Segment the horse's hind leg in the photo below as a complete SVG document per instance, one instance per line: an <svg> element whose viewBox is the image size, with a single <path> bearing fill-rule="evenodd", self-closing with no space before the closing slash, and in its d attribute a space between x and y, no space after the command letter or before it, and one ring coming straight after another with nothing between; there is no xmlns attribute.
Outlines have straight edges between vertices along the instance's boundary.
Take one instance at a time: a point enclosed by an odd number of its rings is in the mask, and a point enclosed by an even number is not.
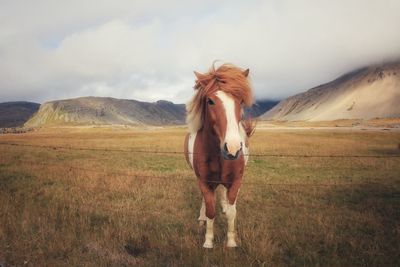
<svg viewBox="0 0 400 267"><path fill-rule="evenodd" d="M202 226L204 225L207 219L206 214L206 209L204 197L202 199L202 203L201 205L199 217L198 216L199 225Z"/></svg>
<svg viewBox="0 0 400 267"><path fill-rule="evenodd" d="M220 203L221 205L223 214L224 213L226 213L228 201L227 200L227 190L225 186L221 185L218 187L222 188L220 189L221 195Z"/></svg>

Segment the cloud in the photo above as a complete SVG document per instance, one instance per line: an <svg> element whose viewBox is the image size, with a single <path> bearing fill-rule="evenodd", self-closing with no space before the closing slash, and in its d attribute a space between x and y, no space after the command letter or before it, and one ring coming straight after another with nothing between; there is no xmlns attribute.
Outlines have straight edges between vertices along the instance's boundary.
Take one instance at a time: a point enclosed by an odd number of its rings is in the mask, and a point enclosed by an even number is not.
<svg viewBox="0 0 400 267"><path fill-rule="evenodd" d="M148 101L163 99L184 103L192 94L193 70L206 72L215 59L234 63L244 68L250 67L256 96L260 98L282 98L330 80L343 73L361 66L400 58L400 34L397 28L400 23L400 2L390 0L383 2L374 0L368 1L355 0L345 1L224 1L220 2L202 1L199 5L188 1L128 1L109 2L87 1L72 1L58 2L41 0L30 3L19 1L3 1L0 7L0 100L27 100L40 101L89 95L131 98Z"/></svg>

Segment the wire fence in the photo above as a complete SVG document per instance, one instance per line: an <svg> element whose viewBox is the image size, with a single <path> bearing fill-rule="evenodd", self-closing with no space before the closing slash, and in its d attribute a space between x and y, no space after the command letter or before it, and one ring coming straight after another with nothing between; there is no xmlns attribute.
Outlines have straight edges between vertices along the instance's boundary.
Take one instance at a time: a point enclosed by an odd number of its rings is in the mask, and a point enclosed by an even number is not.
<svg viewBox="0 0 400 267"><path fill-rule="evenodd" d="M160 175L150 175L137 172L130 170L118 170L120 171L84 167L53 163L22 160L18 160L19 163L28 164L32 166L61 167L68 171L80 171L104 174L105 175L126 176L144 179L156 179L163 180L172 179L180 181L188 181L193 182L197 180L193 177L187 177L180 174ZM41 145L27 144L4 142L0 142L0 145L5 146L28 147L55 150L91 151L112 152L135 153L157 154L170 155L182 155L186 153L182 151L165 151L151 150L129 149L105 148L72 147L70 146L59 146ZM272 187L326 187L349 186L363 186L368 185L393 186L391 185L385 185L377 181L383 181L383 179L376 178L375 181L369 181L361 183L356 183L352 182L348 183L339 183L335 182L325 183L288 183L266 182L268 178L263 181L249 181L245 180L241 185L269 186ZM321 155L277 154L250 154L250 156L261 157L284 157L307 158L400 158L400 152L399 154L381 155ZM348 180L352 177L331 177L330 180ZM209 180L204 181L211 184L220 184L221 181ZM232 182L225 182L225 184L229 184Z"/></svg>
<svg viewBox="0 0 400 267"><path fill-rule="evenodd" d="M66 146L56 146L40 145L26 144L16 143L0 142L0 145L6 146L29 147L48 149L59 150L65 150L88 151L116 152L132 153L155 154L177 155L192 154L208 154L206 153L189 153L182 151L167 151L153 150L131 149L103 148L76 147ZM256 153L244 154L245 156L258 157L280 157L303 158L400 158L400 150L399 153L388 154L384 155L353 155L355 154L343 155L333 154L329 155L297 154L270 154Z"/></svg>
<svg viewBox="0 0 400 267"><path fill-rule="evenodd" d="M136 173L131 171L117 171L103 170L83 167L69 166L65 166L58 163L57 167L63 167L69 171L74 170L84 171L89 172L100 173L110 175L127 176L131 176L139 178L150 178L166 180L167 179L172 178L175 180L188 181L192 182L196 180L193 178L180 176L166 175L160 176L152 175L148 175L140 173ZM244 183L247 184L259 185L282 186L286 185L291 186L312 186L313 184L302 183L302 184L296 183L298 184L286 183L271 183L249 182ZM20 160L17 162L32 165L39 165L49 167L57 165L43 162L28 161L24 160ZM313 185L318 186L334 186L339 184L321 184ZM212 183L220 183L217 181L206 181ZM349 185L349 183L345 184L340 185Z"/></svg>
<svg viewBox="0 0 400 267"><path fill-rule="evenodd" d="M276 193L283 191L293 192L293 190L299 187L302 189L310 188L311 187L317 190L320 188L342 188L350 186L352 193L356 186L360 186L359 188L364 194L365 192L372 193L381 192L382 189L387 190L393 190L394 185L386 184L382 184L377 182L359 183L335 183L325 184L321 183L317 184L303 183L272 183L248 182L248 181L241 184L248 185L255 185L262 188L271 188ZM307 214L318 213L322 211L332 213L337 212L337 205L333 202L326 201L321 204L309 203L305 204L299 203L296 201L287 201L283 202L278 200L264 199L267 200L263 205L264 208L273 209L281 209L293 211L293 209L303 209L307 211ZM56 167L62 167L66 169L66 171L79 171L99 173L105 175L114 175L125 176L143 179L159 179L164 181L171 178L170 176L159 176L139 174L129 171L105 171L97 169L69 166L60 164ZM30 164L33 166L44 166L55 167L57 166L49 163L21 160L19 160L19 163ZM192 183L197 180L193 177L184 177L173 177L175 181L183 181ZM51 173L51 177L54 177L55 173ZM305 191L299 192L310 192L309 190ZM360 205L363 203L359 203L356 205Z"/></svg>
<svg viewBox="0 0 400 267"><path fill-rule="evenodd" d="M106 175L110 175L131 177L143 179L151 179L168 180L172 179L175 181L179 181L194 182L197 180L193 177L188 177L180 175L177 176L172 174L168 175L150 175L136 172L129 170L119 171L115 171L107 170L96 168L79 167L70 165L58 164L42 162L31 161L25 160L18 160L19 163L21 163L33 166L58 167L64 168L67 171L80 171L96 173ZM354 186L377 185L391 187L394 185L384 184L380 183L376 181L371 181L360 183L296 183L258 182L250 181L246 181L241 184L243 185L279 187L337 187ZM208 180L204 182L220 184L222 182L216 181L210 181ZM339 177L335 179L331 178L332 180L339 179ZM230 181L225 183L230 184ZM347 178L345 177L340 177L341 178Z"/></svg>
<svg viewBox="0 0 400 267"><path fill-rule="evenodd" d="M382 192L395 192L397 195L400 189L398 184L393 184L383 183L385 177L376 177L373 179L361 182L317 182L302 183L296 182L287 182L281 183L268 181L269 177L258 177L259 181L253 181L244 179L241 185L250 186L249 191L260 188L265 189L276 195L297 193L304 194L308 194L305 192L324 192L332 189L342 192L349 189L348 193L359 192L382 195ZM111 170L104 164L100 167L86 167L73 165L73 163L66 164L62 162L50 162L16 159L21 164L29 165L33 168L39 168L38 172L45 169L55 168L54 172L47 174L52 177L60 172L64 175L69 172L77 172L84 176L88 173L95 173L99 175L109 176L128 177L135 179L146 180L152 181L157 180L164 182L186 183L196 185L197 180L194 174L190 175L186 175L181 173L172 173L161 175L151 175L139 172L129 169ZM343 216L343 207L330 199L325 199L314 198L303 203L292 199L283 201L278 197L263 198L263 207L279 212L279 208L293 213L293 209L300 209L303 216L315 216L312 214L318 214L319 219L321 214L338 213L338 216ZM161 155L184 155L184 151L166 151L133 149L101 148L60 146L25 144L5 142L0 142L0 146L29 147L41 149L75 151L113 152L132 153L137 153ZM302 158L364 158L393 159L400 158L400 150L398 154L382 155L336 155L284 154L271 154L261 153L250 154L251 157ZM347 180L351 180L351 177L329 177L330 181ZM356 202L352 201L351 206L363 206L363 202ZM0 164L8 163L2 159L0 154ZM268 227L269 230L280 229L279 227ZM205 181L209 183L221 183L217 181ZM96 158L94 162L99 163ZM69 175L75 175L75 173Z"/></svg>

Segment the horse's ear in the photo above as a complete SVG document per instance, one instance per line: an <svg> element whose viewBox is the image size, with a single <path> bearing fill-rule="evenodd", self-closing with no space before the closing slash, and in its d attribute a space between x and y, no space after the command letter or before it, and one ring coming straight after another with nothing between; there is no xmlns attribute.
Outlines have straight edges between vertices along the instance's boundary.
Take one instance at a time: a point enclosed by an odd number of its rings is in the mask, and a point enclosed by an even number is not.
<svg viewBox="0 0 400 267"><path fill-rule="evenodd" d="M198 72L194 71L194 73L197 79L200 80L204 77L204 75Z"/></svg>
<svg viewBox="0 0 400 267"><path fill-rule="evenodd" d="M246 78L249 74L249 69L245 69L247 70L243 71L243 74Z"/></svg>

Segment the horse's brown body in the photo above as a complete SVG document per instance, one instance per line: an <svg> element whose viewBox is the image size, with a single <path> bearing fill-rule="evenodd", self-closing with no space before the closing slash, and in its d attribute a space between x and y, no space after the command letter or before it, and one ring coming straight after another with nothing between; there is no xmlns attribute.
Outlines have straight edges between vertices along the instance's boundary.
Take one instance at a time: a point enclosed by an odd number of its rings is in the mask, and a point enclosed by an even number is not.
<svg viewBox="0 0 400 267"><path fill-rule="evenodd" d="M245 165L244 155L242 153L237 160L233 161L223 159L220 149L219 139L207 130L208 129L203 129L199 131L198 130L194 144L193 152L188 152L188 140L191 133L187 134L185 143L186 159L188 163L193 169L198 179L199 187L205 200L206 206L206 216L211 219L215 217L215 190L218 185L223 185L227 190L227 199L232 206L235 203L237 194L241 184ZM190 162L189 157L189 153L192 153L193 157L193 163Z"/></svg>
<svg viewBox="0 0 400 267"><path fill-rule="evenodd" d="M198 179L198 184L203 196L203 200L199 221L207 221L206 240L203 247L213 248L213 225L215 214L215 204L216 200L215 193L217 186L222 185L222 199L221 203L228 219L228 238L227 247L236 247L234 224L236 213L236 201L248 155L248 144L247 139L252 132L253 126L241 123L242 105L251 105L252 99L251 89L247 79L248 70L244 71L231 65L222 65L218 70L213 69L207 74L195 73L197 77L195 89L197 90L193 99L187 106L190 133L185 138L185 154L187 162L193 169Z"/></svg>

